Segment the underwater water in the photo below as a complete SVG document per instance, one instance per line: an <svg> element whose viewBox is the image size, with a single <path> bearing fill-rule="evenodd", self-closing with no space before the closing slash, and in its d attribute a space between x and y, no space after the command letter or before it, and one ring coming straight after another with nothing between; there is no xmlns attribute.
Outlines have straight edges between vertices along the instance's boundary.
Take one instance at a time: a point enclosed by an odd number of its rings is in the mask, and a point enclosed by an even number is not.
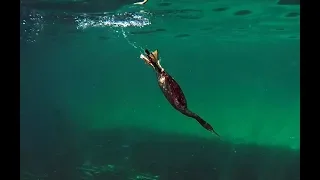
<svg viewBox="0 0 320 180"><path fill-rule="evenodd" d="M150 0L144 5L134 5L132 0L20 0L20 168L20 179L29 180L127 180L131 179L162 180L300 180L300 0ZM154 71L139 58L145 47L152 51L158 48L162 66L179 83L188 101L189 108L209 123L221 135L221 139L207 131L194 120L183 115L172 108L159 89Z"/></svg>

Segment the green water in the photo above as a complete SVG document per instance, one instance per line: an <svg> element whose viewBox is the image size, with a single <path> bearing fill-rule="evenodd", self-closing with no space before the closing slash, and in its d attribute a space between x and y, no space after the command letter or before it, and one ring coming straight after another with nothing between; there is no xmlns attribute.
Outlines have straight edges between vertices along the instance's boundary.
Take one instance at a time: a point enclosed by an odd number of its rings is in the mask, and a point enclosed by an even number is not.
<svg viewBox="0 0 320 180"><path fill-rule="evenodd" d="M189 108L211 124L222 137L223 141L233 144L250 145L261 145L268 148L272 147L299 150L300 146L300 5L278 5L277 1L263 0L192 1L188 0L173 1L157 0L150 0L145 6L125 5L115 11L117 13L132 12L139 16L137 21L147 23L139 27L115 27L115 20L108 24L105 20L93 20L89 17L80 19L72 26L46 20L45 16L35 25L39 32L36 36L28 37L28 42L21 42L21 123L29 126L21 131L27 133L30 123L39 124L35 119L46 123L42 125L33 125L40 131L47 131L42 127L50 127L55 120L52 114L62 111L67 117L70 129L80 128L86 131L105 131L117 129L140 129L163 135L177 135L208 140L217 140L217 138L204 129L194 120L184 116L173 109L164 97L158 87L155 75L151 67L147 66L139 57L143 49L159 50L162 65L179 83L187 98ZM74 138L80 142L81 133Z"/></svg>
<svg viewBox="0 0 320 180"><path fill-rule="evenodd" d="M299 132L300 83L299 64L300 50L299 39L286 38L294 35L299 37L299 18L285 18L286 13L299 12L299 6L278 6L269 1L258 2L254 1L229 2L200 2L174 3L168 7L156 6L160 2L154 1L143 7L143 11L164 9L181 8L201 13L198 18L193 19L174 17L153 17L151 25L141 28L117 28L89 27L76 34L58 37L53 41L47 41L45 37L38 37L38 43L29 45L28 54L42 61L27 62L26 68L22 67L21 79L26 81L35 76L40 75L44 87L54 86L55 90L51 95L61 103L82 119L91 128L109 128L115 126L132 126L151 129L155 131L190 134L207 138L211 138L211 134L207 132L193 120L185 117L175 111L167 102L158 89L154 72L138 58L142 50L134 47L129 43L135 43L137 47L155 49L159 49L162 65L180 84L186 94L190 108L212 124L215 129L224 137L234 142L287 146L293 148L299 148L300 137ZM236 16L232 13L243 9L252 11L252 15ZM146 31L161 28L165 30L160 32L135 34L130 32ZM216 12L211 10L223 7L230 8L221 12ZM188 37L176 37L180 34L188 34ZM101 40L101 36L106 36L109 40Z"/></svg>

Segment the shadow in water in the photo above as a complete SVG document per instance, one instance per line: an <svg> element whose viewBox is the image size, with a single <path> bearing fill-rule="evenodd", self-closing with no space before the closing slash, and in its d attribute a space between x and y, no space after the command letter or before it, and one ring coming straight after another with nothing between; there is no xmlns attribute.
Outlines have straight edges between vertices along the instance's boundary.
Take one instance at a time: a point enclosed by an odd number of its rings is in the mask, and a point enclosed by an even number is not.
<svg viewBox="0 0 320 180"><path fill-rule="evenodd" d="M300 152L284 148L274 147L266 147L254 145L236 145L216 140L206 140L198 138L175 135L162 134L135 129L116 129L100 131L81 132L77 135L72 135L64 133L64 137L60 136L61 140L56 139L52 147L46 147L46 151L30 152L21 150L21 171L42 175L47 175L46 179L66 179L71 180L81 178L81 173L76 168L86 162L93 168L84 172L90 177L96 179L128 179L135 172L145 172L149 174L156 174L160 179L191 180L197 179L208 180L228 179L229 180L254 180L261 179L284 180L291 180L300 179ZM102 169L111 166L121 167L116 170L102 172ZM38 150L44 147L39 146ZM99 166L103 167L98 171ZM69 135L73 137L68 139Z"/></svg>

